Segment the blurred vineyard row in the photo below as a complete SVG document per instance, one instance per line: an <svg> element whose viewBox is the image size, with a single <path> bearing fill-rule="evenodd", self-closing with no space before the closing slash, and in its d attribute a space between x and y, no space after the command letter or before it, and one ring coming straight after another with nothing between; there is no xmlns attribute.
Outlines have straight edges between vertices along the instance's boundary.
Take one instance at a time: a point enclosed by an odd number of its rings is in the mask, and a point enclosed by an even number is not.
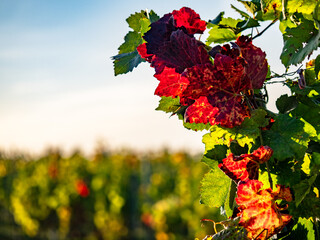
<svg viewBox="0 0 320 240"><path fill-rule="evenodd" d="M68 157L62 157L58 151L49 152L39 159L27 159L21 156L0 155L0 239L83 239L90 240L145 239L168 240L191 239L204 237L206 233L212 232L212 225L207 223L201 226L200 220L204 218L216 218L217 210L207 208L199 203L199 183L203 176L208 170L206 166L199 162L200 157L191 156L183 152L171 153L165 150L156 153L138 154L129 151L111 152L100 150L88 159L79 153L75 153Z"/></svg>

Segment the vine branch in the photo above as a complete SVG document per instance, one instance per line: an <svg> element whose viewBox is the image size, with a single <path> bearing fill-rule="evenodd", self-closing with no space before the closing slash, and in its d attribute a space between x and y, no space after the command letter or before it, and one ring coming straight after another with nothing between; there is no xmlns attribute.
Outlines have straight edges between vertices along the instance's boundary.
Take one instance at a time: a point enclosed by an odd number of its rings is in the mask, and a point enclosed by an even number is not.
<svg viewBox="0 0 320 240"><path fill-rule="evenodd" d="M279 19L277 18L275 19L262 31L252 38L252 40L253 40L258 37L260 36L269 28Z"/></svg>

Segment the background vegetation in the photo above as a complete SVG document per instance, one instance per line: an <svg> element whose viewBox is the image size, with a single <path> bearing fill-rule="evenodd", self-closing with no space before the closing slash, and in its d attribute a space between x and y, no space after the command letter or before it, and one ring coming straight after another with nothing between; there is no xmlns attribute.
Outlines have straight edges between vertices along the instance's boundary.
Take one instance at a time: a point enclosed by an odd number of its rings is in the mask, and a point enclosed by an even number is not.
<svg viewBox="0 0 320 240"><path fill-rule="evenodd" d="M165 150L156 153L138 154L131 151L108 152L100 149L90 159L77 152L68 157L62 157L60 153L56 151L49 152L39 159L31 159L16 154L12 155L0 154L0 239L103 239L155 239L159 240L176 239L193 239L197 237L202 237L213 231L211 224L206 223L204 228L199 220L203 218L218 218L217 209L209 209L199 203L199 183L208 168L203 164L199 163L200 156L191 156L184 152L171 153Z"/></svg>

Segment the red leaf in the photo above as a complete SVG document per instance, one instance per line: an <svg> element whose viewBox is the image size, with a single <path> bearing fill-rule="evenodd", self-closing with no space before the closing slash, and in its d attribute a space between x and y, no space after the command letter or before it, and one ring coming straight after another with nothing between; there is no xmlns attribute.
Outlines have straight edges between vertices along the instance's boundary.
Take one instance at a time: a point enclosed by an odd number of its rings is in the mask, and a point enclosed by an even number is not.
<svg viewBox="0 0 320 240"><path fill-rule="evenodd" d="M188 79L182 76L178 73L173 68L169 68L165 67L163 71L159 74L154 75L160 82L158 86L155 91L155 94L161 97L161 96L172 97L174 98L178 96L180 97L182 93L186 88L189 82Z"/></svg>
<svg viewBox="0 0 320 240"><path fill-rule="evenodd" d="M146 61L151 62L151 60L153 56L153 54L148 54L147 51L146 43L144 43L140 44L137 48L137 50L140 56L146 60Z"/></svg>
<svg viewBox="0 0 320 240"><path fill-rule="evenodd" d="M164 42L162 46L158 48L159 50L155 55L155 57L152 62L152 66L155 67L157 73L159 73L159 69L156 68L158 66L164 65L171 68L175 68L178 73L182 73L185 69L199 64L203 64L210 63L209 56L202 43L198 41L194 38L188 35L181 30L177 30L172 33L169 41Z"/></svg>
<svg viewBox="0 0 320 240"><path fill-rule="evenodd" d="M206 97L200 97L190 106L187 109L185 113L185 121L192 123L202 123L206 124L210 122L213 126L214 122L214 118L218 110L217 108L212 106L208 101Z"/></svg>
<svg viewBox="0 0 320 240"><path fill-rule="evenodd" d="M180 11L174 10L172 13L174 17L176 25L176 27L180 28L182 27L186 28L187 32L190 34L200 33L200 34L204 32L206 28L206 22L200 19L200 16L193 10L187 7L184 7L179 10Z"/></svg>
<svg viewBox="0 0 320 240"><path fill-rule="evenodd" d="M250 82L245 76L245 71L243 59L238 57L234 58L218 53L215 57L214 66L210 63L203 65L197 65L186 70L183 75L187 77L189 81L189 84L183 93L183 97L194 99L196 99L202 96L207 96L209 102L213 107L217 107L219 110L213 122L230 128L241 124L245 117L249 117L249 111L247 107L243 102L243 97L239 94L244 90L250 88Z"/></svg>
<svg viewBox="0 0 320 240"><path fill-rule="evenodd" d="M251 154L243 154L239 156L234 156L231 152L227 158L223 159L223 163L219 163L219 168L224 171L226 175L236 182L249 180L258 179L259 171L259 165L269 160L273 153L273 151L270 147L266 146L261 146Z"/></svg>
<svg viewBox="0 0 320 240"><path fill-rule="evenodd" d="M252 39L247 37L248 36L241 36L236 40L236 44L240 47L242 56L247 62L248 63L246 71L254 89L259 89L262 87L267 75L268 71L268 64L266 58L266 54L261 49L257 47L252 44Z"/></svg>
<svg viewBox="0 0 320 240"><path fill-rule="evenodd" d="M244 102L242 96L231 94L229 94L223 91L216 93L215 94L208 97L208 100L211 105L218 108L219 110L215 118L215 124L219 124L222 126L229 128L233 128L233 127L241 125L241 124L245 118L250 116L250 112L247 106Z"/></svg>
<svg viewBox="0 0 320 240"><path fill-rule="evenodd" d="M280 199L288 201L292 200L290 189L283 186L277 186L278 188L275 192L270 189L261 189L263 185L259 180L249 180L246 182L241 182L238 186L237 196L236 201L239 206L240 213L237 215L241 217L239 225L245 227L248 232L248 238L253 239L266 239L280 231L287 224L288 224L292 217L287 214L281 213L281 208L276 204L276 200Z"/></svg>

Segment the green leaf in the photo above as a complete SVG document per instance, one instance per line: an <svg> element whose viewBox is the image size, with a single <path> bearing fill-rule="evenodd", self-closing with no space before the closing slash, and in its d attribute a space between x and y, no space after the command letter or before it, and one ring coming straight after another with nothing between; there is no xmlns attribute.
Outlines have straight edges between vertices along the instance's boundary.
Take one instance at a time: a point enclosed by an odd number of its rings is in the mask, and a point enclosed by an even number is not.
<svg viewBox="0 0 320 240"><path fill-rule="evenodd" d="M284 34L285 33L287 28L290 28L288 29L293 28L297 26L288 18L285 18L287 19L281 21L279 25L279 28L282 34Z"/></svg>
<svg viewBox="0 0 320 240"><path fill-rule="evenodd" d="M252 121L257 124L257 127L266 127L269 123L269 118L267 116L267 112L263 109L256 109L251 112L251 121Z"/></svg>
<svg viewBox="0 0 320 240"><path fill-rule="evenodd" d="M143 43L142 35L149 30L151 15L154 20L158 17L152 10L149 15L150 20L146 11L141 11L141 12L130 15L126 20L129 25L129 27L133 29L133 31L131 31L126 35L124 39L124 43L118 48L118 55L112 57L114 65L114 71L115 75L122 74L132 71L136 67L142 62L145 61L141 58L136 49L139 45Z"/></svg>
<svg viewBox="0 0 320 240"><path fill-rule="evenodd" d="M229 218L233 215L233 210L235 206L235 199L237 188L237 186L234 181L231 181L230 191L228 193L227 198L223 206L224 211L225 215Z"/></svg>
<svg viewBox="0 0 320 240"><path fill-rule="evenodd" d="M265 144L271 147L274 151L273 157L281 161L291 157L296 157L297 160L302 160L307 149L310 136L304 131L305 123L302 121L283 114L281 114L275 117L275 121L270 130L262 131L264 142Z"/></svg>
<svg viewBox="0 0 320 240"><path fill-rule="evenodd" d="M145 18L141 18L143 19L140 19L140 31L139 31L141 36L143 36L150 28L150 20Z"/></svg>
<svg viewBox="0 0 320 240"><path fill-rule="evenodd" d="M291 204L289 208L289 210L290 214L294 217L300 217L307 218L320 217L320 198L316 197L314 193L311 190L310 192L299 205L297 208L295 204Z"/></svg>
<svg viewBox="0 0 320 240"><path fill-rule="evenodd" d="M261 9L260 16L256 18L260 20L271 20L278 19L281 17L282 11L282 0L261 0Z"/></svg>
<svg viewBox="0 0 320 240"><path fill-rule="evenodd" d="M263 185L265 188L270 186L268 172L266 171L259 173L259 182L260 180L263 184ZM271 173L270 173L273 184L274 185L278 184L278 175Z"/></svg>
<svg viewBox="0 0 320 240"><path fill-rule="evenodd" d="M283 95L277 99L276 103L277 109L278 107L279 112L285 114L290 112L296 108L297 107L299 103L295 96L290 96L289 98L287 94L286 94L284 95Z"/></svg>
<svg viewBox="0 0 320 240"><path fill-rule="evenodd" d="M255 19L251 18L247 18L249 19L239 22L236 26L238 29L239 27L239 32L241 32L247 29L256 27L260 26L259 21Z"/></svg>
<svg viewBox="0 0 320 240"><path fill-rule="evenodd" d="M119 54L134 52L135 51L137 46L138 46L142 43L142 39L140 34L139 33L130 31L125 37L124 40L126 41L117 49L119 50Z"/></svg>
<svg viewBox="0 0 320 240"><path fill-rule="evenodd" d="M221 171L218 166L218 163L216 163L215 167L211 169L211 171L205 175L201 182L200 192L201 196L201 203L206 205L210 207L221 207L226 202L230 188L231 182L232 180Z"/></svg>
<svg viewBox="0 0 320 240"><path fill-rule="evenodd" d="M316 152L313 152L312 155L312 162L317 165L320 165L320 153Z"/></svg>
<svg viewBox="0 0 320 240"><path fill-rule="evenodd" d="M216 25L220 23L225 13L226 12L220 12L216 18L212 20L207 21L212 24L215 24Z"/></svg>
<svg viewBox="0 0 320 240"><path fill-rule="evenodd" d="M314 225L310 219L303 218L299 218L298 222L297 223L292 229L290 232L290 235L287 236L283 238L280 239L282 240L291 240L298 239L315 240L315 232L313 226Z"/></svg>
<svg viewBox="0 0 320 240"><path fill-rule="evenodd" d="M243 20L238 19L228 18L223 18L223 16L221 20L219 23L215 24L209 23L206 27L211 28L209 32L209 35L206 42L209 46L212 43L222 43L231 41L237 39L238 36L240 36L239 32L240 28L237 28L237 24Z"/></svg>
<svg viewBox="0 0 320 240"><path fill-rule="evenodd" d="M241 3L242 3L247 10L249 12L254 16L258 11L262 11L261 10L260 0L245 1L241 0L236 0Z"/></svg>
<svg viewBox="0 0 320 240"><path fill-rule="evenodd" d="M295 160L287 160L289 161L274 162L272 165L271 172L276 175L276 179L275 182L279 184L291 187L299 183L300 182L302 173L301 168L299 164L297 164Z"/></svg>
<svg viewBox="0 0 320 240"><path fill-rule="evenodd" d="M315 73L317 78L319 79L320 65L320 55L318 55L315 60Z"/></svg>
<svg viewBox="0 0 320 240"><path fill-rule="evenodd" d="M296 207L300 206L299 205L309 193L312 185L313 184L317 177L317 175L315 175L307 179L306 179L300 182L300 183L293 186L295 201Z"/></svg>
<svg viewBox="0 0 320 240"><path fill-rule="evenodd" d="M145 19L147 19L147 15L145 11L142 10L142 11L138 13L138 12L129 16L126 20L130 28L131 28L136 32L140 32L141 28L141 24L140 20L144 18Z"/></svg>
<svg viewBox="0 0 320 240"><path fill-rule="evenodd" d="M268 123L268 118L266 118L266 112L262 109L257 109L252 112L251 118L246 118L240 126L232 128L225 128L219 125L215 125L211 127L211 132L203 136L203 142L206 146L206 151L213 149L215 145L226 145L230 147L231 141L234 140L242 147L248 146L250 148L255 142L260 133L259 127L265 127Z"/></svg>
<svg viewBox="0 0 320 240"><path fill-rule="evenodd" d="M283 36L284 42L284 46L280 57L283 64L287 67L301 63L306 57L319 47L320 41L320 30L319 32L320 23L317 21L311 21L306 19L302 19L301 24L294 28L286 28L286 32ZM316 23L317 29L315 26Z"/></svg>
<svg viewBox="0 0 320 240"><path fill-rule="evenodd" d="M180 107L180 100L179 98L165 97L161 97L158 107L154 110L158 110L163 111L167 113L175 113Z"/></svg>
<svg viewBox="0 0 320 240"><path fill-rule="evenodd" d="M143 60L140 56L138 52L135 49L135 51L127 53L123 53L112 57L112 58L114 61L114 67L115 75L123 74L131 71L140 64Z"/></svg>
<svg viewBox="0 0 320 240"><path fill-rule="evenodd" d="M286 9L289 14L292 14L296 12L301 13L304 15L309 15L311 16L317 5L318 1L319 0L289 0L291 1L287 1Z"/></svg>
<svg viewBox="0 0 320 240"><path fill-rule="evenodd" d="M308 105L301 103L297 106L298 107L291 112L292 116L297 117L303 117L303 119L313 126L319 135L320 127L320 120L319 122L320 114L320 107L316 105Z"/></svg>
<svg viewBox="0 0 320 240"><path fill-rule="evenodd" d="M151 23L158 21L160 18L152 9L149 13L149 19Z"/></svg>
<svg viewBox="0 0 320 240"><path fill-rule="evenodd" d="M308 86L310 86L316 84L318 82L317 79L315 71L315 68L311 67L313 68L308 68L304 70L304 75L307 87Z"/></svg>
<svg viewBox="0 0 320 240"><path fill-rule="evenodd" d="M233 5L231 3L231 8L235 10L237 12L243 17L246 19L250 18L250 16L246 13L237 8Z"/></svg>
<svg viewBox="0 0 320 240"><path fill-rule="evenodd" d="M209 130L211 126L211 124L209 123L205 124L201 123L192 123L184 122L183 124L185 128L190 129L188 130L198 131Z"/></svg>

